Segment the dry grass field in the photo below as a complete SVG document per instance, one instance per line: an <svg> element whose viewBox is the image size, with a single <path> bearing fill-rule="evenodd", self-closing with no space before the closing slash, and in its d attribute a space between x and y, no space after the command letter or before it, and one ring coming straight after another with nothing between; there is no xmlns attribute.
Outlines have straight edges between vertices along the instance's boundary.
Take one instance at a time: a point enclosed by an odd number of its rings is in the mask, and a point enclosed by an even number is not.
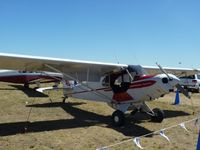
<svg viewBox="0 0 200 150"><path fill-rule="evenodd" d="M161 123L154 123L150 121L150 118L143 114L138 113L133 117L128 117L126 125L120 128L113 127L111 123L110 116L113 111L110 107L103 103L71 99L70 98L66 104L62 104L61 101L62 92L56 91L49 93L49 94L52 99L52 103L47 95L39 94L31 90L24 90L22 86L16 85L0 83L0 150L49 150L53 149L58 150L94 150L102 146L105 146L124 141L133 137L142 135L189 120L200 114L200 94L193 94L192 100L194 107L191 104L191 100L187 100L181 94L181 104L177 106L171 105L173 103L175 95L174 93L167 95L161 99L148 103L152 107L158 107L164 110L167 118ZM158 135L141 138L141 144L145 149L152 150L159 150L163 149L170 150L194 150L197 142L199 126L194 128L194 121L186 125L190 132L188 133L179 127L174 128L165 132L169 136L171 143L168 142ZM137 149L132 141L110 148L111 149L121 150L130 149ZM195 111L195 115L193 115L193 111Z"/></svg>

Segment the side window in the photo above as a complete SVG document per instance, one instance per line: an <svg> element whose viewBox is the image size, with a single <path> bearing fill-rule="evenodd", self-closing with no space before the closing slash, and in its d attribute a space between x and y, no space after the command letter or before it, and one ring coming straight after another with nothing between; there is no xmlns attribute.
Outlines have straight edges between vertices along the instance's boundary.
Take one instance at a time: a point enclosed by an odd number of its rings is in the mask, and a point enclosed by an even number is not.
<svg viewBox="0 0 200 150"><path fill-rule="evenodd" d="M195 79L195 75L191 75L189 76L185 76L179 78L181 79ZM200 74L198 78L200 79Z"/></svg>
<svg viewBox="0 0 200 150"><path fill-rule="evenodd" d="M192 79L195 79L195 75L192 75Z"/></svg>
<svg viewBox="0 0 200 150"><path fill-rule="evenodd" d="M191 76L186 77L189 79L195 79L195 75L191 75Z"/></svg>
<svg viewBox="0 0 200 150"><path fill-rule="evenodd" d="M110 81L109 76L105 76L102 81L102 85L105 86L109 86L110 85Z"/></svg>
<svg viewBox="0 0 200 150"><path fill-rule="evenodd" d="M197 78L200 79L200 75L197 75Z"/></svg>

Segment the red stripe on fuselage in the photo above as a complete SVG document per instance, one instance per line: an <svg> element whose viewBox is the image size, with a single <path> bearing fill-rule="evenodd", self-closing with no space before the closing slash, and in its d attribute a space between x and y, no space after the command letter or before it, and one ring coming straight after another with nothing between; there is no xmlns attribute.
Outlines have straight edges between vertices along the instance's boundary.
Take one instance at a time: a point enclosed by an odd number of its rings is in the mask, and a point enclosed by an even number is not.
<svg viewBox="0 0 200 150"><path fill-rule="evenodd" d="M131 89L142 88L151 86L157 82L153 80L146 80L148 81L144 81L133 83L131 84L129 88Z"/></svg>
<svg viewBox="0 0 200 150"><path fill-rule="evenodd" d="M41 80L41 83L46 83L58 81L60 80L52 79L53 78L48 76L34 75L18 75L16 76L1 76L0 79L1 82L8 82L15 83L19 83L23 84L24 83L28 83L32 81L40 79L43 80L48 80L50 81L46 81L42 82Z"/></svg>
<svg viewBox="0 0 200 150"><path fill-rule="evenodd" d="M149 79L154 77L154 75L142 75L140 76L135 76L134 82L135 81L144 80L145 79Z"/></svg>

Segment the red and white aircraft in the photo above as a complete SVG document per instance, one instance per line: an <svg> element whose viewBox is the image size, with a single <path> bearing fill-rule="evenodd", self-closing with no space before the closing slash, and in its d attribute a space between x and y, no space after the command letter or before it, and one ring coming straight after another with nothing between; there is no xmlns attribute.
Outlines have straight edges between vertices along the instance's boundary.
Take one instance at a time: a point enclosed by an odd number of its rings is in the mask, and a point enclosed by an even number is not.
<svg viewBox="0 0 200 150"><path fill-rule="evenodd" d="M47 72L36 72L26 71L8 70L0 70L0 82L6 82L11 83L24 84L24 87L28 88L30 84L37 84L38 87L40 87L40 83L46 83L55 82L55 84L57 84L62 80L63 76L63 75L59 73Z"/></svg>
<svg viewBox="0 0 200 150"><path fill-rule="evenodd" d="M190 69L184 68L163 68L158 65L158 67L154 67L135 65L120 64L106 63L85 61L62 59L42 57L19 55L10 54L6 54L0 53L0 68L5 69L30 70L31 71L52 71L64 74L64 80L73 80L79 83L69 88L63 88L68 95L73 97L78 98L96 101L106 102L110 106L116 110L112 115L112 120L115 126L119 126L123 125L125 121L125 114L128 110L132 110L132 114L138 111L144 112L151 116L153 121L160 122L164 119L164 115L163 111L157 108L152 110L146 103L147 101L151 101L163 96L169 92L176 87L183 91L183 93L187 96L189 95L184 91L179 84L179 78L176 76L196 74L200 72L199 70ZM167 74L172 73L174 74Z"/></svg>

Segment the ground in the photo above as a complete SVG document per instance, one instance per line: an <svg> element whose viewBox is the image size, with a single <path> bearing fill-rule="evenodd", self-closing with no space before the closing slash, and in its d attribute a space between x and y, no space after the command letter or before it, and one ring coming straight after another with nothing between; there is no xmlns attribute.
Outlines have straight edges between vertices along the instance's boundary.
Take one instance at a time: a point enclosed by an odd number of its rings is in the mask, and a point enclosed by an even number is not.
<svg viewBox="0 0 200 150"><path fill-rule="evenodd" d="M150 118L143 114L138 113L133 117L128 117L125 127L117 128L112 126L110 116L114 110L104 103L100 103L88 101L78 100L70 98L66 104L62 104L61 101L62 92L54 92L48 93L52 99L50 100L48 96L44 94L39 94L31 90L24 90L23 86L1 83L0 84L0 146L0 150L12 150L16 149L21 150L49 150L53 149L58 150L90 150L94 150L101 147L114 144L123 141L139 136L186 121L196 117L200 112L200 94L194 94L191 101L181 96L181 104L177 106L172 105L175 97L175 93L172 93L158 100L148 103L153 108L158 107L164 110L166 118L162 123L154 123L150 121ZM190 132L188 133L179 127L174 128L166 131L166 134L170 137L171 143L168 142L158 135L150 136L141 138L141 144L144 148L149 150L164 149L194 150L195 149L198 137L199 126L195 127L193 122L186 124L186 126ZM130 141L108 149L124 150L125 149L137 149L131 139Z"/></svg>

